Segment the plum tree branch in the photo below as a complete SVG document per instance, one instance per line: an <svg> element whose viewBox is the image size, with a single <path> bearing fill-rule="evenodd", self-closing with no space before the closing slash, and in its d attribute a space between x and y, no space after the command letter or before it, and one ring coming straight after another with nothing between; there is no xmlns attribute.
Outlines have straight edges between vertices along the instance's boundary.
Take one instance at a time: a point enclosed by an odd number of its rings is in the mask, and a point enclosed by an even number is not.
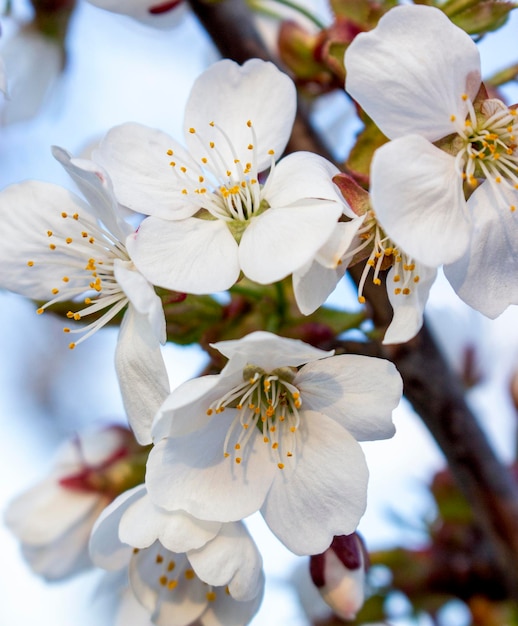
<svg viewBox="0 0 518 626"><path fill-rule="evenodd" d="M493 548L499 567L502 584L510 598L518 599L518 488L506 467L499 461L465 400L462 384L450 369L425 325L414 340L402 345L386 347L377 342L367 344L333 344L337 349L381 356L391 359L397 366L403 378L405 395L425 423L445 455L455 479L472 507L475 515ZM199 0L190 0L191 7L223 56L241 63L252 57L273 60L255 29L253 18L243 0L229 0L206 3ZM333 160L322 140L313 130L302 107L300 107L287 151L309 150ZM385 290L367 282L364 291L371 310L371 316L377 328L384 329L390 323L392 312ZM359 270L353 266L350 273L358 283Z"/></svg>

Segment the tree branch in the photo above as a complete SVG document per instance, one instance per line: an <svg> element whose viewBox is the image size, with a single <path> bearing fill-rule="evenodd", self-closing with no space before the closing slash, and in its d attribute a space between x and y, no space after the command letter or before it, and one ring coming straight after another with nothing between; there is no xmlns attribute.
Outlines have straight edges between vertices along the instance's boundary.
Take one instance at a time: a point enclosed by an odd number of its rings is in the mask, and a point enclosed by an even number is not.
<svg viewBox="0 0 518 626"><path fill-rule="evenodd" d="M499 461L464 399L464 391L460 382L450 369L427 328L423 328L416 338L404 345L387 347L380 344L355 344L362 347L360 351L385 357L394 361L404 379L404 393L431 432L444 453L457 483L472 506L475 515L493 547L500 569L501 578L510 598L518 598L518 489L506 467ZM191 7L223 56L241 63L252 57L272 60L254 27L253 19L243 0L226 0L222 2L205 4L199 0L190 0ZM309 150L332 160L332 156L310 126L302 108L299 109L288 151ZM383 329L390 323L392 312L385 290L367 282L364 292L372 312L372 319L378 328ZM350 273L358 282L359 272L354 266ZM337 341L336 347L343 350L344 346Z"/></svg>

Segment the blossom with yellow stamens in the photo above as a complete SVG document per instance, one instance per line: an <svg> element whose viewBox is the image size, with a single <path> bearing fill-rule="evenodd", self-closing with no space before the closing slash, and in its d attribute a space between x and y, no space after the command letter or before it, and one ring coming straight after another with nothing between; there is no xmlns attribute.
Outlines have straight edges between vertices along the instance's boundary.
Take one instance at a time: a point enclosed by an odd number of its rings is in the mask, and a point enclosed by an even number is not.
<svg viewBox="0 0 518 626"><path fill-rule="evenodd" d="M148 216L127 244L133 259L142 272L154 285L189 293L212 293L230 288L243 274L255 282L267 284L283 279L311 260L333 231L345 205L331 179L339 170L322 157L306 152L294 153L278 161L288 141L296 112L296 92L293 82L272 64L254 58L241 66L229 60L219 61L201 75L194 84L187 104L184 122L186 149L162 132L134 124L126 124L110 130L94 156L112 176L117 197L126 206Z"/></svg>
<svg viewBox="0 0 518 626"><path fill-rule="evenodd" d="M79 338L70 342L69 347L73 349L125 310L115 356L117 372L128 417L140 444L150 443L150 426L152 417L169 391L169 382L160 350L160 342L165 340L165 320L160 299L152 286L136 268L126 248L125 240L134 230L123 220L107 173L91 161L76 159L60 148L53 148L54 155L78 185L88 202L59 186L36 181L28 181L8 187L0 193L0 235L4 242L0 249L0 259L3 269L0 286L35 300L44 301L36 311L40 314L60 302L72 303L66 317L73 323L82 321L90 315L103 313L87 326L64 325L63 331L69 336L76 334Z"/></svg>
<svg viewBox="0 0 518 626"><path fill-rule="evenodd" d="M395 367L385 360L353 355L336 356L299 341L259 331L238 340L220 342L212 346L230 359L220 374L187 381L172 393L159 411L153 427L155 445L148 460L147 483L150 496L157 505L171 511L184 510L201 519L225 522L238 520L260 510L271 529L286 546L297 554L315 554L326 549L334 535L353 533L365 509L368 472L359 441L388 438L394 433L391 415L401 396L401 379Z"/></svg>
<svg viewBox="0 0 518 626"><path fill-rule="evenodd" d="M358 35L346 52L345 61L347 72L346 89L391 140L376 151L371 168L371 198L376 215L389 237L412 257L431 267L452 263L464 258L461 266L470 266L469 251L482 248L477 232L479 222L490 219L499 232L507 232L507 243L496 242L497 247L493 252L485 246L487 271L493 275L506 270L500 259L511 255L518 232L516 208L518 204L518 117L515 109L496 99L488 99L481 77L479 52L472 38L452 23L440 9L421 5L392 8L372 31ZM473 213L473 205L478 205L478 218ZM499 307L501 311L508 303L503 302Z"/></svg>
<svg viewBox="0 0 518 626"><path fill-rule="evenodd" d="M136 598L149 613L151 621L159 626L173 623L177 626L188 626L192 624L233 624L240 626L248 624L258 609L262 599L264 583L261 557L252 539L242 523L225 524L198 520L182 511L170 512L161 510L150 501L144 486L139 486L123 494L102 512L92 532L90 543L90 553L94 564L109 570L116 570L128 567L131 588Z"/></svg>

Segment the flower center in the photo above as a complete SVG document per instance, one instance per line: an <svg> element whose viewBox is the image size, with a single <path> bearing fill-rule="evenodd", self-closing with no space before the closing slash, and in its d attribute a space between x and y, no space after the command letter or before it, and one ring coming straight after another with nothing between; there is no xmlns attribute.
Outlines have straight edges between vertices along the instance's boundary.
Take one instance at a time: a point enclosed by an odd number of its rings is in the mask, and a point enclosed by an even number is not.
<svg viewBox="0 0 518 626"><path fill-rule="evenodd" d="M407 296L411 294L412 290L420 280L416 264L406 253L402 252L384 232L377 220L374 211L370 209L362 227L358 232L358 236L362 241L356 248L349 252L342 262L348 262L355 256L367 248L372 248L367 260L358 285L358 301L363 305L366 300L362 292L367 279L372 270L372 282L376 285L382 285L379 276L380 271L394 266L393 282L395 283L394 294Z"/></svg>
<svg viewBox="0 0 518 626"><path fill-rule="evenodd" d="M238 242L249 220L270 207L265 199L269 177L263 185L259 181L259 173L257 167L257 141L252 122L248 120L246 124L251 139L247 146L248 153L244 159L239 158L238 154L230 139L223 129L210 121L211 137L215 133L219 136L227 154L230 152L232 159L230 163L224 157L218 142L206 138L194 128L189 129L190 134L194 135L206 151L204 156L200 158L201 165L193 161L189 163L181 157L174 154L173 150L167 150L167 156L174 157L169 163L182 186L181 191L186 201L194 203L199 210L195 216L203 219L219 219L225 221ZM275 166L274 150L268 150L271 160L270 175Z"/></svg>
<svg viewBox="0 0 518 626"><path fill-rule="evenodd" d="M294 457L296 442L296 433L300 423L299 410L302 404L299 389L292 384L296 371L288 367L275 369L269 374L256 365L248 365L243 371L243 382L232 389L216 401L211 404L207 411L208 415L220 413L227 408L236 408L237 412L225 439L223 452L226 459L232 455L228 451L230 439L235 430L239 430L233 453L235 463L241 464L245 447L257 432L256 428L260 431L264 444L269 444L276 457L278 469L284 469L284 459Z"/></svg>
<svg viewBox="0 0 518 626"><path fill-rule="evenodd" d="M462 140L460 149L456 156L456 163L457 169L464 180L472 187L476 187L480 179L484 178L488 180L497 194L512 212L516 211L516 204L509 204L503 196L503 188L518 190L518 145L516 139L518 132L518 119L517 110L509 108L497 99L484 100L478 114L468 96L464 94L462 98L467 103L469 114L462 127L458 128L458 134ZM451 121L456 121L453 115Z"/></svg>
<svg viewBox="0 0 518 626"><path fill-rule="evenodd" d="M107 309L105 313L86 327L74 328L64 327L64 333L82 333L81 338L69 344L71 350L107 323L125 307L128 299L114 277L114 259L129 261L129 257L123 244L109 233L103 230L94 222L79 215L63 212L61 215L64 220L73 220L78 234L70 237L74 228L66 228L67 236L48 230L47 235L50 241L49 248L53 257L42 256L41 260L30 260L26 263L30 268L41 265L64 266L64 272L60 284L53 287L51 291L53 297L36 311L40 315L49 307L59 302L74 300L82 296L84 306L74 311L70 310L66 313L69 319L77 321L88 315Z"/></svg>

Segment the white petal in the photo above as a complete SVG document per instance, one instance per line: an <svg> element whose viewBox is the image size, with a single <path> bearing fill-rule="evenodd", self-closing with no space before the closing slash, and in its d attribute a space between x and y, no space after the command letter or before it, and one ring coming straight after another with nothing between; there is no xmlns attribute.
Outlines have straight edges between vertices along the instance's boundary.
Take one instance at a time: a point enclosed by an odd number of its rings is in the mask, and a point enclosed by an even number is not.
<svg viewBox="0 0 518 626"><path fill-rule="evenodd" d="M158 505L169 510L182 509L201 519L225 522L240 520L258 510L263 502L277 467L270 459L268 447L264 445L252 445L261 437L258 430L243 451L243 462L239 465L234 462L232 455L224 459L224 440L236 411L228 408L224 413L216 415L203 430L181 437L161 440L151 451L147 466L146 484L152 500ZM232 451L237 437L231 437L228 450Z"/></svg>
<svg viewBox="0 0 518 626"><path fill-rule="evenodd" d="M182 146L161 131L134 123L127 123L110 130L93 155L93 159L108 171L111 177L118 200L123 204L134 211L167 219L180 219L191 216L197 209L193 204L184 202L181 190L184 186L180 179L174 174L170 161L175 160L195 170L199 168ZM174 152L173 156L168 155L169 150Z"/></svg>
<svg viewBox="0 0 518 626"><path fill-rule="evenodd" d="M136 234L129 237L126 242L127 248L138 269L155 285L177 291L198 294L212 293L228 289L235 283L239 275L238 252L237 244L223 221L192 218L179 221L167 221L152 217L144 220Z"/></svg>
<svg viewBox="0 0 518 626"><path fill-rule="evenodd" d="M98 494L74 491L60 486L52 477L43 481L20 495L10 503L5 513L5 523L16 536L24 543L35 546L42 546L57 539L89 514L95 508L102 497Z"/></svg>
<svg viewBox="0 0 518 626"><path fill-rule="evenodd" d="M146 317L138 313L131 305L127 311L122 322L115 354L115 364L124 405L130 425L138 442L143 446L152 442L151 426L154 416L169 393L169 379L160 349L160 345Z"/></svg>
<svg viewBox="0 0 518 626"><path fill-rule="evenodd" d="M249 601L237 601L229 594L222 590L218 590L215 601L209 603L200 620L201 626L247 626L260 607L263 595L262 591ZM264 587L264 575L261 575L261 587Z"/></svg>
<svg viewBox="0 0 518 626"><path fill-rule="evenodd" d="M105 10L131 17L146 25L160 29L169 29L177 26L185 11L184 3L179 0L175 3L167 0L87 0L93 5ZM171 8L167 7L171 4Z"/></svg>
<svg viewBox="0 0 518 626"><path fill-rule="evenodd" d="M188 434L205 427L211 418L207 415L207 411L211 404L223 396L233 385L234 380L225 379L225 385L223 385L221 375L209 375L187 381L174 389L157 412L153 426L152 433L155 441L165 437L176 437ZM243 380L241 375L234 383L238 384Z"/></svg>
<svg viewBox="0 0 518 626"><path fill-rule="evenodd" d="M262 284L267 284L281 280L313 259L320 248L332 234L342 210L338 203L324 200L300 200L298 204L287 207L272 207L257 217L253 218L243 234L239 247L239 258L242 271L249 279Z"/></svg>
<svg viewBox="0 0 518 626"><path fill-rule="evenodd" d="M272 157L267 151L274 150L277 159L281 155L289 139L296 109L296 91L292 81L271 63L253 58L241 66L231 60L224 60L214 64L197 79L192 88L186 107L185 119L186 139L190 152L200 158L210 156L209 142L214 142L227 168L234 171L234 159L249 160L248 145L252 144L255 149L257 171L261 172L270 166ZM194 127L196 135L187 131ZM218 125L224 131L226 138L218 129ZM252 128L247 125L250 120Z"/></svg>
<svg viewBox="0 0 518 626"><path fill-rule="evenodd" d="M267 372L279 367L287 366L296 367L308 362L324 358L332 355L335 351L324 351L316 348L302 341L283 337L264 331L256 331L238 340L229 340L214 343L210 345L231 360L242 356L246 362L262 367Z"/></svg>
<svg viewBox="0 0 518 626"><path fill-rule="evenodd" d="M107 172L93 162L83 159L75 159L64 149L54 146L51 153L61 164L77 185L82 193L89 202L92 212L119 241L123 241L132 230L131 226L123 221L119 214L119 207L114 195L113 187Z"/></svg>
<svg viewBox="0 0 518 626"><path fill-rule="evenodd" d="M180 553L199 548L215 537L222 524L218 522L209 522L196 519L182 511L169 512L159 508L154 505L145 491L142 491L140 499L132 501L121 517L119 528L119 537L122 542L137 548L147 548L157 540L166 548L174 552Z"/></svg>
<svg viewBox="0 0 518 626"><path fill-rule="evenodd" d="M333 183L332 178L340 172L336 166L321 156L309 152L301 151L290 154L280 160L268 178L266 198L271 206L280 207L291 205L303 199L324 199L334 201L344 210L347 206L337 186Z"/></svg>
<svg viewBox="0 0 518 626"><path fill-rule="evenodd" d="M493 319L500 315L510 304L518 304L518 212L512 212L502 204L501 197L496 195L489 182L484 182L472 195L468 201L468 206L472 213L474 227L469 247L464 256L455 263L445 267L445 274L458 295L471 307ZM518 206L518 191L504 189L500 190L510 205Z"/></svg>
<svg viewBox="0 0 518 626"><path fill-rule="evenodd" d="M120 259L114 259L114 275L117 282L124 292L137 312L146 318L151 329L157 340L161 343L165 343L166 339L166 323L161 300L157 295L152 285L136 270L134 265L131 261L125 262Z"/></svg>
<svg viewBox="0 0 518 626"><path fill-rule="evenodd" d="M254 542L245 527L242 523L229 523L222 526L220 531L215 538L200 549L189 552L188 557L193 568L200 579L214 586L228 586L231 596L236 600L245 601L256 597L261 590L262 575L262 558Z"/></svg>
<svg viewBox="0 0 518 626"><path fill-rule="evenodd" d="M399 283L393 283L394 267L389 271L387 278L387 292L393 311L393 319L386 331L383 341L384 344L392 344L403 343L413 338L419 331L423 323L423 314L431 286L436 279L437 270L420 265L418 273L420 279L418 283L411 283L410 292L407 296L401 293L395 295L394 288L401 288Z"/></svg>
<svg viewBox="0 0 518 626"><path fill-rule="evenodd" d="M130 588L126 588L122 593L117 612L115 626L153 626L150 614L138 601Z"/></svg>
<svg viewBox="0 0 518 626"><path fill-rule="evenodd" d="M325 360L306 364L298 373L292 383L301 390L302 410L311 409L323 413L337 422L346 429L359 441L382 439L392 437L395 431L392 421L391 411L399 404L402 392L402 383L400 375L394 365L387 360L357 355L338 355Z"/></svg>
<svg viewBox="0 0 518 626"><path fill-rule="evenodd" d="M0 281L2 287L33 299L48 300L52 297L51 289L62 284L62 278L67 272L65 265L70 262L65 248L59 248L53 251L49 249L50 239L46 231L56 232L61 238L80 236L81 227L76 220L62 218L62 212L90 215L90 208L78 197L61 187L36 181L27 181L6 188L0 194L0 235L2 242L0 249L0 262L2 266ZM72 278L66 286L71 287L74 282ZM34 266L28 267L28 261L34 262Z"/></svg>
<svg viewBox="0 0 518 626"><path fill-rule="evenodd" d="M456 126L463 123L467 115L467 108L462 96L466 93L473 101L480 87L480 60L477 46L466 33L454 25L442 11L436 8L423 6L403 6L394 8L383 16L374 30L359 34L346 51L345 60L347 74L346 89L376 123L385 135L392 139L415 132L433 142L456 131Z"/></svg>
<svg viewBox="0 0 518 626"><path fill-rule="evenodd" d="M293 275L293 286L296 303L300 311L303 315L309 315L322 305L328 297L334 290L346 271L346 265L343 264L334 269L330 269L315 261L311 265L308 271L301 275L297 271Z"/></svg>
<svg viewBox="0 0 518 626"><path fill-rule="evenodd" d="M120 521L125 512L132 503L140 499L145 491L145 485L140 485L123 493L105 508L97 520L92 531L89 548L92 561L99 567L110 570L116 570L128 565L133 548L122 543L119 538L119 529Z"/></svg>
<svg viewBox="0 0 518 626"><path fill-rule="evenodd" d="M300 429L303 440L302 446L297 445L296 464L294 471L277 469L277 474L261 511L270 529L290 550L299 555L321 553L329 546L334 535L349 534L355 530L361 517L365 511L368 471L361 448L351 435L334 421L322 414L311 411L304 411Z"/></svg>
<svg viewBox="0 0 518 626"><path fill-rule="evenodd" d="M148 610L152 616L152 623L158 626L191 626L201 614L207 605L206 591L207 587L196 577L190 580L183 576L175 577L175 571L185 567L185 556L168 552L157 543L151 547L134 554L130 563L129 573L130 581L133 591L138 599ZM177 565L168 578L177 580L178 584L173 590L168 589L166 585L161 585L160 579L163 575L167 575L166 565L171 560ZM163 563L159 562L162 557Z"/></svg>
<svg viewBox="0 0 518 626"><path fill-rule="evenodd" d="M416 134L386 144L376 151L371 168L371 201L379 221L389 236L408 255L426 265L434 267L457 260L464 252L468 244L471 226L463 194L461 177L455 170L455 159Z"/></svg>
<svg viewBox="0 0 518 626"><path fill-rule="evenodd" d="M6 95L7 93L7 79L5 69L5 64L3 60L4 59L0 57L0 91Z"/></svg>

